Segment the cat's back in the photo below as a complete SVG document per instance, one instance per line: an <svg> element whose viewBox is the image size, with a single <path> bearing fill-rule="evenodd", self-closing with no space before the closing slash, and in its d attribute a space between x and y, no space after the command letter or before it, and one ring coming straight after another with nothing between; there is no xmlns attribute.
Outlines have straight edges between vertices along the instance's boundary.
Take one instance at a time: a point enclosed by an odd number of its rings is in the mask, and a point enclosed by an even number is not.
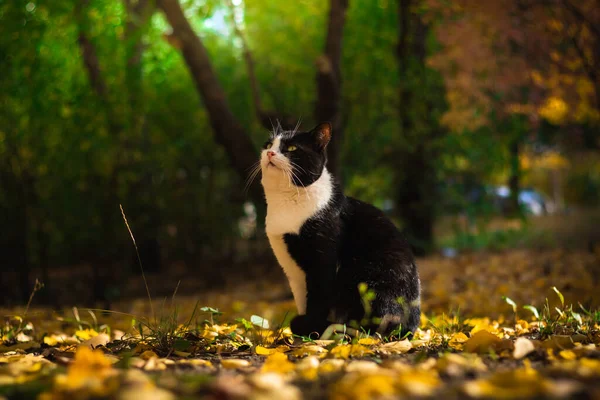
<svg viewBox="0 0 600 400"><path fill-rule="evenodd" d="M341 214L345 232L343 240L345 249L354 253L362 253L366 256L371 256L378 253L380 254L393 252L398 256L402 256L406 262L413 262L413 256L408 242L391 220L378 208L372 205L348 196L345 203L345 211Z"/></svg>

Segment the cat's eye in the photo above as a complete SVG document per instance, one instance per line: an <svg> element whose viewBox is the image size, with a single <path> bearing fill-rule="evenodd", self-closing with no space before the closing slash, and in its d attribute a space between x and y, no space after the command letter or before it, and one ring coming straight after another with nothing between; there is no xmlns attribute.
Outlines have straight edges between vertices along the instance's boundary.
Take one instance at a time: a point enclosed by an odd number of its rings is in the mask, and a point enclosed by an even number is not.
<svg viewBox="0 0 600 400"><path fill-rule="evenodd" d="M297 150L297 147L293 145L289 146L287 149L287 151L291 151L289 152Z"/></svg>
<svg viewBox="0 0 600 400"><path fill-rule="evenodd" d="M270 149L272 147L272 143L270 142L268 142L265 146L266 149Z"/></svg>

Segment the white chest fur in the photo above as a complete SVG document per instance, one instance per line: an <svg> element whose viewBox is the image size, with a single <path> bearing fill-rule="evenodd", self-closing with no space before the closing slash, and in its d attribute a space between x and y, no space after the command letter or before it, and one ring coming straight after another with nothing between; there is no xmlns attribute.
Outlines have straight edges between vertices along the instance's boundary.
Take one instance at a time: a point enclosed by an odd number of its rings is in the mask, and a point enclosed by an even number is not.
<svg viewBox="0 0 600 400"><path fill-rule="evenodd" d="M297 309L299 315L304 315L306 311L307 290L306 285L306 277L304 272L296 263L289 253L286 245L284 241L283 235L268 235L269 241L275 255L279 263L287 277L292 291Z"/></svg>
<svg viewBox="0 0 600 400"><path fill-rule="evenodd" d="M307 294L305 274L289 253L283 236L288 233L299 234L302 226L308 219L314 216L322 209L326 207L332 196L332 184L330 175L325 168L320 178L308 187L300 188L295 186L278 174L269 176L264 174L262 181L267 203L266 232L276 258L287 276L292 291L299 315L306 314L306 298Z"/></svg>

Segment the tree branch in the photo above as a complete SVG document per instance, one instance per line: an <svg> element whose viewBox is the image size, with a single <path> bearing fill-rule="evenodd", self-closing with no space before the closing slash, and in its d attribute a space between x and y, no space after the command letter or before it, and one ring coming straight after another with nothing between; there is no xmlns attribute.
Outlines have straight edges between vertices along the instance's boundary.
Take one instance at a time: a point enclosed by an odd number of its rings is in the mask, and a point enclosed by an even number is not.
<svg viewBox="0 0 600 400"><path fill-rule="evenodd" d="M340 65L341 61L343 33L348 5L348 0L330 0L330 7L326 40L324 52L316 61L317 72L316 76L317 90L317 100L315 106L315 118L318 122L329 121L333 127L332 139L328 147L328 153L329 159L328 168L341 179L338 173L339 155L339 149L343 136L340 106L341 100L341 72Z"/></svg>
<svg viewBox="0 0 600 400"><path fill-rule="evenodd" d="M254 59L250 50L244 33L235 19L235 7L231 0L226 0L226 3L230 10L230 18L232 27L235 33L239 38L242 44L242 50L247 72L250 82L252 96L255 113L262 126L270 130L278 121L284 129L293 129L297 122L292 116L281 114L274 111L264 109L262 104L259 83L256 76Z"/></svg>
<svg viewBox="0 0 600 400"><path fill-rule="evenodd" d="M565 8L582 23L585 23L596 36L597 40L600 40L600 26L593 21L589 20L585 14L568 0L561 0Z"/></svg>
<svg viewBox="0 0 600 400"><path fill-rule="evenodd" d="M75 14L78 25L78 42L82 53L84 64L86 68L92 88L104 103L108 103L108 95L106 85L101 74L101 70L95 48L89 39L86 32L86 25L84 14L84 9L89 4L89 0L76 1L75 8Z"/></svg>
<svg viewBox="0 0 600 400"><path fill-rule="evenodd" d="M216 142L223 146L234 169L242 179L246 179L251 168L256 162L258 153L249 135L235 118L226 100L225 94L219 83L210 61L208 53L201 40L194 32L184 14L178 0L159 0L157 4L164 13L173 30L172 36L176 38L188 68L206 108ZM249 190L252 197L257 205L265 202L259 183L254 181Z"/></svg>

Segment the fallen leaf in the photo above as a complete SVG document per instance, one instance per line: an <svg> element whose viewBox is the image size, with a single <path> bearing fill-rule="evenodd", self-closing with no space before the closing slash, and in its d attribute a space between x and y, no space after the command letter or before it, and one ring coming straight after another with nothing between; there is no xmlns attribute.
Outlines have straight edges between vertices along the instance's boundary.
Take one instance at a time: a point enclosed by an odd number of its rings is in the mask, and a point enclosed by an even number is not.
<svg viewBox="0 0 600 400"><path fill-rule="evenodd" d="M362 338L358 340L358 344L364 345L366 346L375 345L379 343L380 341L377 339L370 337L365 337L367 338Z"/></svg>
<svg viewBox="0 0 600 400"><path fill-rule="evenodd" d="M546 340L542 342L542 346L548 349L551 349L557 351L573 348L575 346L571 338L571 336L567 335L553 335Z"/></svg>
<svg viewBox="0 0 600 400"><path fill-rule="evenodd" d="M386 343L379 346L374 350L378 353L388 355L391 354L403 354L407 352L413 348L412 343L407 339L403 340Z"/></svg>
<svg viewBox="0 0 600 400"><path fill-rule="evenodd" d="M244 359L224 359L222 360L221 361L221 366L226 369L238 369L248 367L251 365L249 361Z"/></svg>
<svg viewBox="0 0 600 400"><path fill-rule="evenodd" d="M275 348L268 348L261 346L255 346L255 351L257 355L269 355L273 354L277 352L286 352L290 350L291 349L287 346L279 346Z"/></svg>
<svg viewBox="0 0 600 400"><path fill-rule="evenodd" d="M91 338L84 341L79 345L81 346L88 347L92 349L93 349L99 346L104 346L110 341L110 337L108 334L104 333L100 333L95 336L91 337Z"/></svg>
<svg viewBox="0 0 600 400"><path fill-rule="evenodd" d="M148 360L152 358L158 358L158 356L154 351L148 350L140 354L139 357L144 360Z"/></svg>
<svg viewBox="0 0 600 400"><path fill-rule="evenodd" d="M309 380L314 380L318 378L319 367L320 365L319 359L315 356L309 356L299 361L296 365L296 369L302 378Z"/></svg>
<svg viewBox="0 0 600 400"><path fill-rule="evenodd" d="M8 346L2 345L0 345L0 353L5 353L18 350L22 350L27 351L27 350L36 349L41 347L39 343L35 341L29 341L27 342L17 343L13 345Z"/></svg>
<svg viewBox="0 0 600 400"><path fill-rule="evenodd" d="M83 330L79 330L75 332L75 336L81 340L83 341L88 340L98 335L98 334L99 333L92 329L87 329Z"/></svg>
<svg viewBox="0 0 600 400"><path fill-rule="evenodd" d="M330 399L337 400L357 400L392 397L397 393L396 382L393 374L382 371L382 373L364 375L356 373L346 375L331 388Z"/></svg>
<svg viewBox="0 0 600 400"><path fill-rule="evenodd" d="M322 355L327 353L328 351L322 347L321 346L313 345L306 345L294 349L291 354L296 357L302 357L321 354Z"/></svg>
<svg viewBox="0 0 600 400"><path fill-rule="evenodd" d="M261 369L262 372L272 372L276 373L285 374L294 370L295 368L294 364L288 360L288 357L284 353L276 352L267 357Z"/></svg>
<svg viewBox="0 0 600 400"><path fill-rule="evenodd" d="M359 344L341 344L331 349L330 354L337 358L347 359L351 357L360 357L374 353L370 349L366 347Z"/></svg>
<svg viewBox="0 0 600 400"><path fill-rule="evenodd" d="M460 332L452 335L448 343L449 347L453 348L452 349L460 351L463 350L464 344L469 338L462 332Z"/></svg>
<svg viewBox="0 0 600 400"><path fill-rule="evenodd" d="M468 374L488 371L487 367L481 358L474 354L466 354L446 353L439 358L435 364L435 367L438 371L454 377L463 377Z"/></svg>
<svg viewBox="0 0 600 400"><path fill-rule="evenodd" d="M486 353L492 350L496 350L502 340L495 335L485 330L480 330L472 335L470 339L465 342L463 347L465 352L474 353Z"/></svg>
<svg viewBox="0 0 600 400"><path fill-rule="evenodd" d="M535 346L533 342L529 339L522 337L518 337L514 343L514 347L513 356L516 359L520 359L526 356L535 350Z"/></svg>
<svg viewBox="0 0 600 400"><path fill-rule="evenodd" d="M374 372L381 368L374 362L365 360L357 360L349 363L346 367L346 372Z"/></svg>

